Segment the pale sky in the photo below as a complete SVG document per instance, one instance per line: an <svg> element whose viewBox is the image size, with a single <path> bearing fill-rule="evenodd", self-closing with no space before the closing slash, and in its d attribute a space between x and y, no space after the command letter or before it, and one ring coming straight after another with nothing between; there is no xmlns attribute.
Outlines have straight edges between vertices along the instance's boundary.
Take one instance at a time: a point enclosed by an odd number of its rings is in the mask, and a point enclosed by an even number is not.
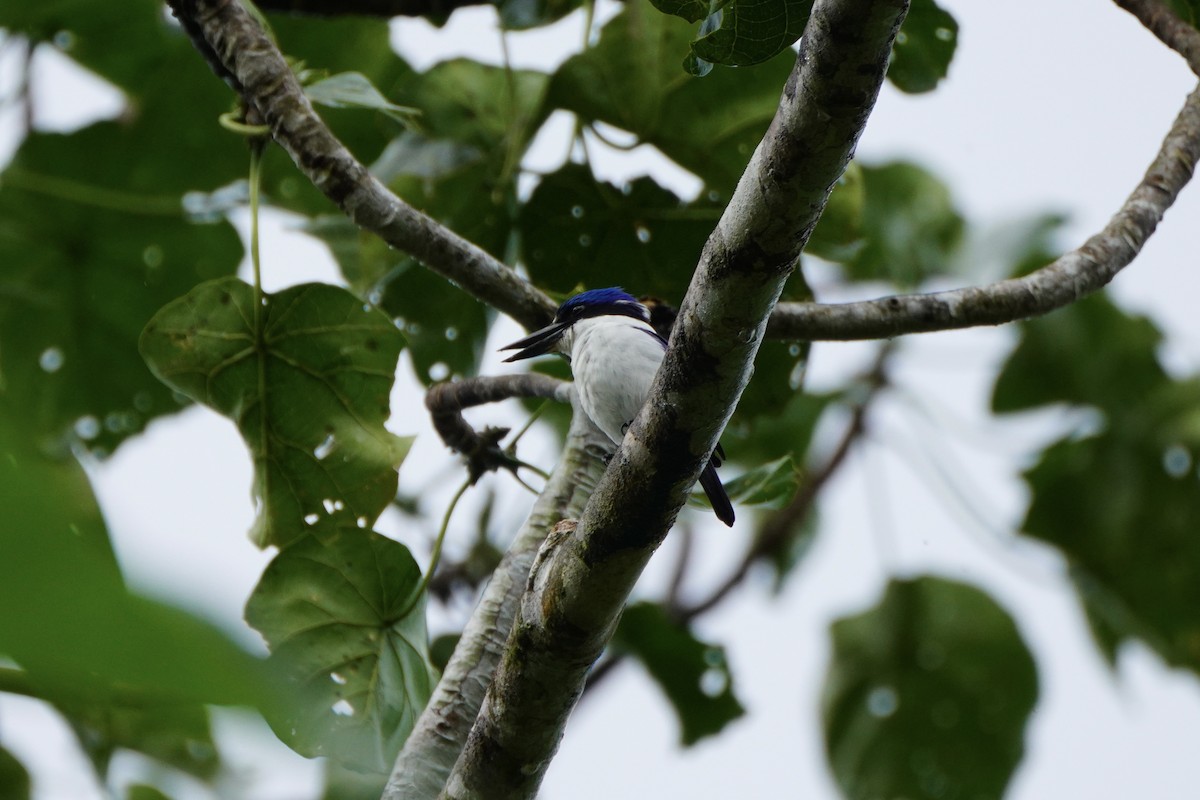
<svg viewBox="0 0 1200 800"><path fill-rule="evenodd" d="M1200 688L1194 675L1168 669L1143 646L1126 647L1115 674L1100 662L1056 556L1046 548L1009 538L1027 501L1016 472L1066 423L1065 415L1049 412L998 422L985 414L991 377L1014 340L1011 330L980 330L910 337L895 375L901 390L875 409L870 443L858 449L821 499L821 537L782 596L767 600L766 581L754 582L697 626L702 638L725 645L747 715L721 735L680 751L676 723L666 701L635 665L626 665L578 709L543 787L544 798L839 796L825 766L818 712L831 620L873 604L888 574L937 573L978 583L1012 613L1038 661L1040 702L1027 730L1027 756L1009 790L1011 800L1066 797L1190 799L1200 783ZM1120 9L1099 0L942 1L960 22L959 50L943 89L915 98L886 87L858 150L862 160L913 158L947 180L961 209L974 223L999 223L1046 210L1070 215L1064 246L1074 246L1106 221L1139 179L1194 81L1185 65ZM249 458L230 421L197 407L154 426L91 472L130 583L150 594L192 606L257 647L257 636L240 621L242 604L269 559L244 537L251 520ZM1115 280L1114 293L1123 306L1150 314L1170 335L1163 356L1179 375L1200 369L1200 273L1195 269L1200 189L1189 187L1138 260ZM317 765L293 754L243 712L217 712L223 755L240 773L219 796L251 800L309 800L317 795ZM0 695L0 741L35 771L38 800L99 799L62 724L32 701ZM500 62L500 50L487 9L472 9L439 30L409 19L393 24L394 42L420 68L456 54ZM391 429L420 438L401 474L401 489L425 492L429 510L445 507L430 478L456 485L455 468L432 432L403 361ZM47 55L35 62L40 126L70 128L116 109L116 98ZM293 232L277 216L268 220L263 241L267 288L338 277L321 247ZM699 543L698 578L721 576L739 555L749 528L742 522L730 532L693 512ZM518 66L551 67L562 59L561 41L580 41L577 14L552 29L513 36L509 46ZM868 344L827 344L814 347L810 385L820 389L857 370L871 356ZM597 164L604 178L621 179L648 172L683 192L695 185L651 153L611 153ZM520 520L531 499L510 482L497 481L501 519ZM653 597L673 562L670 538L638 589ZM387 517L379 528L406 541L424 565L429 541ZM561 140L543 136L527 163L546 168L565 150ZM183 778L162 784L179 799L212 797L195 783ZM11 152L12 113L0 116L0 158ZM813 279L823 300L845 298L826 273ZM554 459L543 438L525 457L547 467ZM520 335L513 322L503 319L493 337L496 345ZM472 420L511 420L511 408L485 409ZM118 758L118 773L134 774L140 757ZM837 439L841 420L822 430L819 443ZM508 371L493 353L484 371ZM464 609L433 619L444 628ZM467 529L472 513L465 508L458 518Z"/></svg>

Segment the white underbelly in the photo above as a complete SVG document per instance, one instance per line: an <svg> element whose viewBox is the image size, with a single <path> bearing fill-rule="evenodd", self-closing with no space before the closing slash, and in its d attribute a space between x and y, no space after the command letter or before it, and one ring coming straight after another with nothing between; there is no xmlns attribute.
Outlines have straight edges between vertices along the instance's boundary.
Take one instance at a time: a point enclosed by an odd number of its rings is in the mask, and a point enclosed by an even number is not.
<svg viewBox="0 0 1200 800"><path fill-rule="evenodd" d="M627 318L615 320L600 319L577 322L571 357L572 369L582 408L597 426L615 443L620 443L626 429L643 405L664 354L660 343L647 330L640 330Z"/></svg>

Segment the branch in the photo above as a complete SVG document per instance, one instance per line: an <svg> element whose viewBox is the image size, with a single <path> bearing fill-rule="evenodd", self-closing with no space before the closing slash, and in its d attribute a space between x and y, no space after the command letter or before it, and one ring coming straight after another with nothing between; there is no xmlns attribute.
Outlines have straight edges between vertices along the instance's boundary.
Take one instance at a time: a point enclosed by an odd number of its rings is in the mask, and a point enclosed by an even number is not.
<svg viewBox="0 0 1200 800"><path fill-rule="evenodd" d="M536 328L551 320L556 305L546 295L493 256L404 202L380 183L346 149L317 115L280 52L237 0L168 0L170 7L209 64L241 93L244 101L269 125L275 141L285 149L304 175L358 226L417 259L425 266L454 283L479 300L511 316L527 328Z"/></svg>
<svg viewBox="0 0 1200 800"><path fill-rule="evenodd" d="M462 414L464 408L520 397L538 397L554 399L560 402L570 402L571 384L554 378L536 373L522 373L500 376L482 376L459 381L436 384L426 393L425 404L431 415L435 429L444 443L450 448L466 457L471 483L475 483L484 473L501 468L513 470L521 464L499 448L499 442L508 432L508 428L488 428L481 434L468 424Z"/></svg>
<svg viewBox="0 0 1200 800"><path fill-rule="evenodd" d="M597 482L608 443L580 409L575 409L562 456L525 523L492 576L429 703L418 720L398 758L382 800L427 800L440 792L465 743L512 626L519 598L525 589L530 568L548 530L560 520L578 515Z"/></svg>
<svg viewBox="0 0 1200 800"><path fill-rule="evenodd" d="M264 11L321 16L341 16L350 15L389 18L399 16L415 17L422 16L445 17L457 8L475 5L495 5L491 0L258 0L257 6Z"/></svg>
<svg viewBox="0 0 1200 800"><path fill-rule="evenodd" d="M650 396L585 508L575 532L566 536L534 568L508 645L463 753L447 784L446 797L530 797L536 792L590 667L609 639L630 589L671 525L748 380L768 316L839 175L843 172L876 98L892 43L907 6L906 0L820 0L815 6L777 114L707 245L676 322L670 348Z"/></svg>
<svg viewBox="0 0 1200 800"><path fill-rule="evenodd" d="M1180 18L1165 4L1159 0L1115 0L1116 5L1132 14L1150 31L1166 45L1183 57L1195 75L1200 76L1200 31Z"/></svg>
<svg viewBox="0 0 1200 800"><path fill-rule="evenodd" d="M1178 195L1191 178L1200 155L1200 87L1189 96L1144 177L1105 227L1076 249L1029 275L984 286L926 294L903 295L847 304L781 303L775 310L766 334L773 338L812 340L858 340L1007 323L1052 312L1102 288L1136 257ZM1162 41L1185 58L1193 71L1200 76L1200 32L1188 25L1158 0L1116 0L1116 4L1132 13Z"/></svg>

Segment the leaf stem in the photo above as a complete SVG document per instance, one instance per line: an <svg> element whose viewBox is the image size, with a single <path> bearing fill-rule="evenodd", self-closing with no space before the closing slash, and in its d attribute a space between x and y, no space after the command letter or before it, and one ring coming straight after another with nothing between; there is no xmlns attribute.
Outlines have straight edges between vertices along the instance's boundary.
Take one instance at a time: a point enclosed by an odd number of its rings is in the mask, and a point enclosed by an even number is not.
<svg viewBox="0 0 1200 800"><path fill-rule="evenodd" d="M430 582L440 560L443 545L452 514L460 500L471 485L469 479L461 485L451 500L447 508L430 557L430 563L420 583L413 592L411 601L400 615L401 618L405 617L412 611L419 599L427 590Z"/></svg>

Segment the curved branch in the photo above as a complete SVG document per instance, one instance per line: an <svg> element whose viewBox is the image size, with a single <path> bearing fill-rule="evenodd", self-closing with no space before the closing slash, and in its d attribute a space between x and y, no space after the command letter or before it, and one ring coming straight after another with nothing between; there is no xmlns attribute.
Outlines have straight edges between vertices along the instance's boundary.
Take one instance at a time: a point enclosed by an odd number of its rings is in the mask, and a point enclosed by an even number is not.
<svg viewBox="0 0 1200 800"><path fill-rule="evenodd" d="M431 415L434 428L447 446L466 457L472 485L486 472L502 468L515 470L521 463L499 448L499 442L508 432L508 428L488 428L480 435L461 415L464 408L515 398L542 397L570 403L571 384L539 373L521 373L501 376L482 376L451 382L436 384L426 393L425 404Z"/></svg>
<svg viewBox="0 0 1200 800"><path fill-rule="evenodd" d="M511 316L527 328L537 328L552 319L556 303L506 265L411 206L388 190L341 144L315 112L286 61L255 20L234 0L167 0L198 49L222 76L235 87L270 127L274 140L285 149L305 176L361 229L374 233L389 244L408 253L479 300Z"/></svg>
<svg viewBox="0 0 1200 800"><path fill-rule="evenodd" d="M907 8L907 0L818 0L776 115L705 250L675 324L671 345L650 396L587 505L577 527L535 565L508 644L466 746L448 782L444 797L530 797L536 792L590 667L609 639L629 591L675 519L747 381L770 312L838 177L844 170L878 94L892 41Z"/></svg>
<svg viewBox="0 0 1200 800"><path fill-rule="evenodd" d="M1052 312L1102 288L1133 261L1192 175L1200 155L1200 87L1187 99L1141 182L1104 228L1078 248L1026 276L982 286L925 294L903 295L845 304L780 303L773 314L766 334L773 338L811 340L858 340L1007 323ZM1131 13L1168 46L1184 57L1193 71L1200 76L1200 32L1184 22L1158 0L1114 0Z"/></svg>

